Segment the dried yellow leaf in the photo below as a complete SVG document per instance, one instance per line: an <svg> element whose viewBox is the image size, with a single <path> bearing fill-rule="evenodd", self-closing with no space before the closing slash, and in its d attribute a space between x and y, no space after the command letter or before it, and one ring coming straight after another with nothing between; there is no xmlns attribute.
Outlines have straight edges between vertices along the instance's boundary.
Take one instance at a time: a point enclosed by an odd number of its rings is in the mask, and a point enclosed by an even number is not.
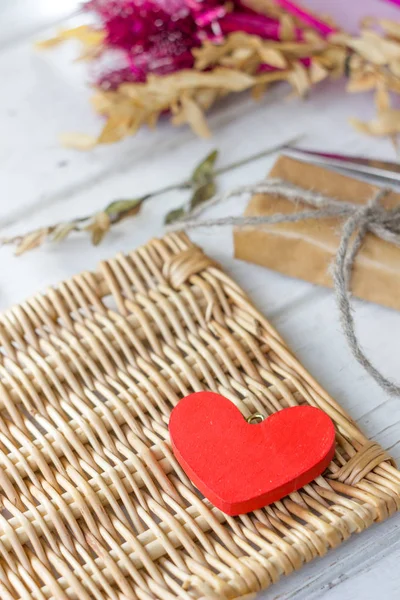
<svg viewBox="0 0 400 600"><path fill-rule="evenodd" d="M224 44L218 45L213 44L207 40L200 48L193 50L193 54L195 58L195 68L200 71L220 62L221 58L227 54L226 46Z"/></svg>
<svg viewBox="0 0 400 600"><path fill-rule="evenodd" d="M201 89L196 91L195 95L195 99L198 105L205 111L209 109L215 102L219 98L221 94L220 90L216 89Z"/></svg>
<svg viewBox="0 0 400 600"><path fill-rule="evenodd" d="M263 63L279 68L286 68L287 62L284 56L279 50L272 48L265 47L261 47L258 53Z"/></svg>
<svg viewBox="0 0 400 600"><path fill-rule="evenodd" d="M33 44L36 49L43 50L54 47L65 41L62 37L58 35L51 38L37 41Z"/></svg>
<svg viewBox="0 0 400 600"><path fill-rule="evenodd" d="M389 70L388 70L381 74L382 79L390 92L400 93L400 79L396 76L392 74Z"/></svg>
<svg viewBox="0 0 400 600"><path fill-rule="evenodd" d="M353 52L347 59L347 66L350 73L356 73L368 71L371 72L375 70L375 67L366 62L362 57ZM344 48L342 49L346 52Z"/></svg>
<svg viewBox="0 0 400 600"><path fill-rule="evenodd" d="M292 86L294 90L299 96L304 97L309 90L311 84L309 75L307 70L302 63L296 62L292 67L288 74L287 79Z"/></svg>
<svg viewBox="0 0 400 600"><path fill-rule="evenodd" d="M382 28L389 36L400 39L400 23L387 19L379 19L378 22L379 24Z"/></svg>
<svg viewBox="0 0 400 600"><path fill-rule="evenodd" d="M324 51L328 47L326 42L324 40L316 42L293 42L289 41L285 42L274 42L276 41L264 42L268 47L277 49L285 55L287 53L290 57L301 58L309 57L315 54Z"/></svg>
<svg viewBox="0 0 400 600"><path fill-rule="evenodd" d="M388 66L390 71L395 77L399 77L400 79L400 61L396 60L395 61L391 61Z"/></svg>
<svg viewBox="0 0 400 600"><path fill-rule="evenodd" d="M279 22L280 23L279 30L279 36L280 40L285 41L294 41L296 38L296 29L293 17L290 15L285 13L280 17Z"/></svg>
<svg viewBox="0 0 400 600"><path fill-rule="evenodd" d="M315 84L325 79L329 76L329 71L316 59L312 59L309 71L309 76L311 83Z"/></svg>
<svg viewBox="0 0 400 600"><path fill-rule="evenodd" d="M313 30L305 30L303 33L303 37L304 41L310 43L314 44L319 43L321 44L323 42L323 38L321 36L317 31Z"/></svg>
<svg viewBox="0 0 400 600"><path fill-rule="evenodd" d="M73 222L69 223L62 223L56 226L52 233L51 239L55 242L60 242L66 238L70 233L76 229L76 224Z"/></svg>
<svg viewBox="0 0 400 600"><path fill-rule="evenodd" d="M308 56L314 52L323 50L326 46L326 42L318 37L307 43L289 40L279 41L263 40L256 36L247 34L243 32L236 32L229 35L222 44L217 45L207 42L200 48L193 51L195 58L195 68L201 70L218 64L249 71L250 67L255 66L251 63L247 65L247 61L257 60L256 67L261 63L269 64L278 68L285 68L287 64L285 53L289 53L291 58Z"/></svg>
<svg viewBox="0 0 400 600"><path fill-rule="evenodd" d="M343 76L345 71L346 62L348 57L348 53L346 49L341 47L337 47L333 46L324 50L322 53L318 53L313 59L314 60L328 71L331 78L338 78Z"/></svg>
<svg viewBox="0 0 400 600"><path fill-rule="evenodd" d="M390 135L400 133L400 110L388 109L383 111L374 119L368 122L363 122L354 118L349 121L358 131L372 135L381 136Z"/></svg>
<svg viewBox="0 0 400 600"><path fill-rule="evenodd" d="M210 87L208 88L223 88L230 91L242 91L251 87L254 83L254 78L245 73L231 69L220 68L216 68L209 72L197 72L193 70L183 70L167 76L160 76L150 75L146 84L147 91L152 91L156 93L160 90L172 90L176 92L182 92L189 89Z"/></svg>
<svg viewBox="0 0 400 600"><path fill-rule="evenodd" d="M230 59L234 63L243 63L253 56L255 56L255 49L251 47L238 47L240 48L236 48L232 51ZM221 61L222 63L222 58Z"/></svg>
<svg viewBox="0 0 400 600"><path fill-rule="evenodd" d="M15 253L16 256L19 256L28 251L40 246L45 240L48 234L48 228L46 227L34 231L24 236L16 248Z"/></svg>
<svg viewBox="0 0 400 600"><path fill-rule="evenodd" d="M96 144L96 138L92 136L86 134L78 133L65 133L60 135L60 142L64 147L71 148L84 151L92 149Z"/></svg>
<svg viewBox="0 0 400 600"><path fill-rule="evenodd" d="M49 39L36 42L35 46L40 49L45 49L59 44L67 40L75 39L81 42L84 46L89 47L98 46L102 44L105 38L105 33L101 30L96 30L89 26L85 25L83 25L73 28L60 30L57 35Z"/></svg>
<svg viewBox="0 0 400 600"><path fill-rule="evenodd" d="M113 143L122 139L128 135L130 127L132 123L132 117L122 116L116 114L112 114L108 119L99 136L97 142L101 144L106 144Z"/></svg>
<svg viewBox="0 0 400 600"><path fill-rule="evenodd" d="M264 94L268 86L268 83L258 83L252 88L251 93L252 98L256 101L260 100Z"/></svg>
<svg viewBox="0 0 400 600"><path fill-rule="evenodd" d="M400 44L394 41L388 40L381 37L374 31L364 31L361 38L357 39L352 39L347 42L347 46L354 50L367 60L368 60L374 64L383 66L395 60L400 59Z"/></svg>
<svg viewBox="0 0 400 600"><path fill-rule="evenodd" d="M378 80L378 75L374 72L361 72L356 74L352 74L351 78L348 83L346 88L348 92L353 93L368 91L375 88L377 84Z"/></svg>
<svg viewBox="0 0 400 600"><path fill-rule="evenodd" d="M109 215L105 212L99 212L94 216L89 224L84 229L92 233L91 234L92 245L98 245L102 240L110 228L111 223Z"/></svg>
<svg viewBox="0 0 400 600"><path fill-rule="evenodd" d="M160 111L156 111L151 113L146 117L145 121L147 125L150 129L155 129L156 126L160 115Z"/></svg>
<svg viewBox="0 0 400 600"><path fill-rule="evenodd" d="M375 97L375 104L379 113L385 112L389 109L391 104L390 101L390 97L388 91L383 82L379 82L376 90Z"/></svg>
<svg viewBox="0 0 400 600"><path fill-rule="evenodd" d="M268 84L273 82L278 81L288 80L290 70L278 70L276 71L272 71L266 72L256 76L256 80L257 84Z"/></svg>
<svg viewBox="0 0 400 600"><path fill-rule="evenodd" d="M112 98L112 93L110 92L97 91L91 98L90 101L93 107L97 113L102 114L107 114L108 110L109 110L113 103Z"/></svg>
<svg viewBox="0 0 400 600"><path fill-rule="evenodd" d="M211 134L206 122L203 111L193 99L185 95L181 96L181 106L179 111L173 118L173 123L177 125L187 123L198 136L205 138L210 137Z"/></svg>
<svg viewBox="0 0 400 600"><path fill-rule="evenodd" d="M348 34L343 32L335 32L330 34L328 38L329 42L338 45L346 46L347 45L352 41L352 37Z"/></svg>

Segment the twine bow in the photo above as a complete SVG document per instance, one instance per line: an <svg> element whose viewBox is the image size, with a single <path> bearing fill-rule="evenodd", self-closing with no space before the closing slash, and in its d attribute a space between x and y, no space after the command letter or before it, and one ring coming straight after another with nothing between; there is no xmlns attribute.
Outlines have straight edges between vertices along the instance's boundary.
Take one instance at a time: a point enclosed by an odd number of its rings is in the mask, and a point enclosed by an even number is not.
<svg viewBox="0 0 400 600"><path fill-rule="evenodd" d="M360 346L355 331L355 326L350 301L350 285L354 261L367 232L371 232L381 239L400 246L400 207L386 209L381 203L382 198L386 196L390 190L380 189L365 206L342 201L299 187L281 179L268 179L254 185L239 187L225 194L215 196L205 205L201 206L201 212L210 206L244 194L269 194L283 197L296 205L301 202L313 208L290 214L278 213L270 216L238 217L226 217L214 219L199 220L195 218L185 218L172 226L173 229L192 229L202 227L218 227L231 225L239 227L268 225L316 219L337 218L344 220L339 246L332 267L333 283L343 331L353 356L374 379L388 394L400 396L400 385L385 377L369 360Z"/></svg>

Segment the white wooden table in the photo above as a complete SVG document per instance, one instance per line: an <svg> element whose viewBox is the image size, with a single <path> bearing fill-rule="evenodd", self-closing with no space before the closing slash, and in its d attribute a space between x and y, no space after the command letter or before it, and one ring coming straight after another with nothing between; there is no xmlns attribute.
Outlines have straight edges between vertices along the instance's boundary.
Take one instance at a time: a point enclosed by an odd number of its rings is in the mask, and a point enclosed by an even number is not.
<svg viewBox="0 0 400 600"><path fill-rule="evenodd" d="M307 102L283 101L287 91L277 87L256 105L245 96L229 101L210 116L210 123L216 136L209 141L200 141L187 129L173 129L166 122L154 132L142 131L136 137L113 146L98 148L87 154L63 149L56 138L63 131L97 132L101 122L92 114L87 100L89 92L85 87L86 65L72 63L77 49L73 44L49 53L39 53L32 48L33 40L50 35L58 24L80 22L76 0L0 0L0 190L0 232L6 235L93 211L113 199L135 196L185 177L196 162L215 146L221 150L221 165L303 133L305 146L357 153L394 159L393 149L388 141L366 138L354 133L346 121L349 116L369 117L372 113L371 96L346 96L340 83L322 85ZM192 236L232 274L284 336L304 364L349 412L368 435L373 437L396 457L400 458L400 399L390 399L368 378L349 353L340 330L332 292L232 259L231 231L197 232ZM394 599L400 597L400 517L393 518L372 528L277 584L264 594L263 598L345 600ZM163 232L162 219L167 210L180 204L185 196L175 193L147 203L139 217L122 223L95 249L84 236L72 238L58 246L48 246L16 259L8 249L1 249L0 308L4 309L47 286L84 269L92 269L99 260L120 251L127 251ZM387 374L399 375L399 344L400 314L368 303L356 302L358 328L365 349ZM270 157L220 178L221 189L262 178L276 157ZM223 209L236 214L243 210L244 203L235 201ZM222 208L214 210L214 215L222 214Z"/></svg>

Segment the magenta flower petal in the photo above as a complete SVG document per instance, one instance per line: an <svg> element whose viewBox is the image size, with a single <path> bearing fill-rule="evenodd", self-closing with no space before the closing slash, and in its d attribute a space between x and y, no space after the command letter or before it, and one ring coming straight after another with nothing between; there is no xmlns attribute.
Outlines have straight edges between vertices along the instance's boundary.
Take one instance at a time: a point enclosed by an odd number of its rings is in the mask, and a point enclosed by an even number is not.
<svg viewBox="0 0 400 600"><path fill-rule="evenodd" d="M219 24L223 33L226 34L237 31L243 31L249 34L258 36L265 39L279 40L280 26L279 21L267 17L263 15L259 15L250 13L227 13L219 22ZM301 31L297 29L296 34L297 40L301 39Z"/></svg>
<svg viewBox="0 0 400 600"><path fill-rule="evenodd" d="M203 11L196 16L195 19L196 24L200 27L205 27L220 19L226 15L226 9L222 6L218 6L220 7L215 7L208 10Z"/></svg>

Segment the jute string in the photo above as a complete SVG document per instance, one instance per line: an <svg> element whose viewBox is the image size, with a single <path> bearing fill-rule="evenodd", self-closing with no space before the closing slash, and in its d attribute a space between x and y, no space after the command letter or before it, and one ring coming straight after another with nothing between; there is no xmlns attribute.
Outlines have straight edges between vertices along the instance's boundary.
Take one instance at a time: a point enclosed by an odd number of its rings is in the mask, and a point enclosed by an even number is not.
<svg viewBox="0 0 400 600"><path fill-rule="evenodd" d="M400 246L400 207L387 210L381 203L382 198L391 190L381 189L372 197L366 205L359 205L343 201L301 188L290 183L279 179L268 179L254 185L238 187L224 194L218 194L201 207L201 211L217 203L246 194L269 194L283 197L296 205L301 202L313 208L290 214L279 213L269 216L255 216L251 217L235 216L200 220L192 215L179 221L172 226L173 229L191 229L203 227L215 227L230 226L243 227L250 226L255 227L282 223L297 222L309 219L317 219L336 218L344 220L339 246L332 267L332 275L341 324L346 339L353 355L362 366L389 395L400 396L400 384L392 381L384 376L370 361L361 347L355 332L354 318L350 302L350 284L355 259L367 232L371 232L381 239Z"/></svg>

